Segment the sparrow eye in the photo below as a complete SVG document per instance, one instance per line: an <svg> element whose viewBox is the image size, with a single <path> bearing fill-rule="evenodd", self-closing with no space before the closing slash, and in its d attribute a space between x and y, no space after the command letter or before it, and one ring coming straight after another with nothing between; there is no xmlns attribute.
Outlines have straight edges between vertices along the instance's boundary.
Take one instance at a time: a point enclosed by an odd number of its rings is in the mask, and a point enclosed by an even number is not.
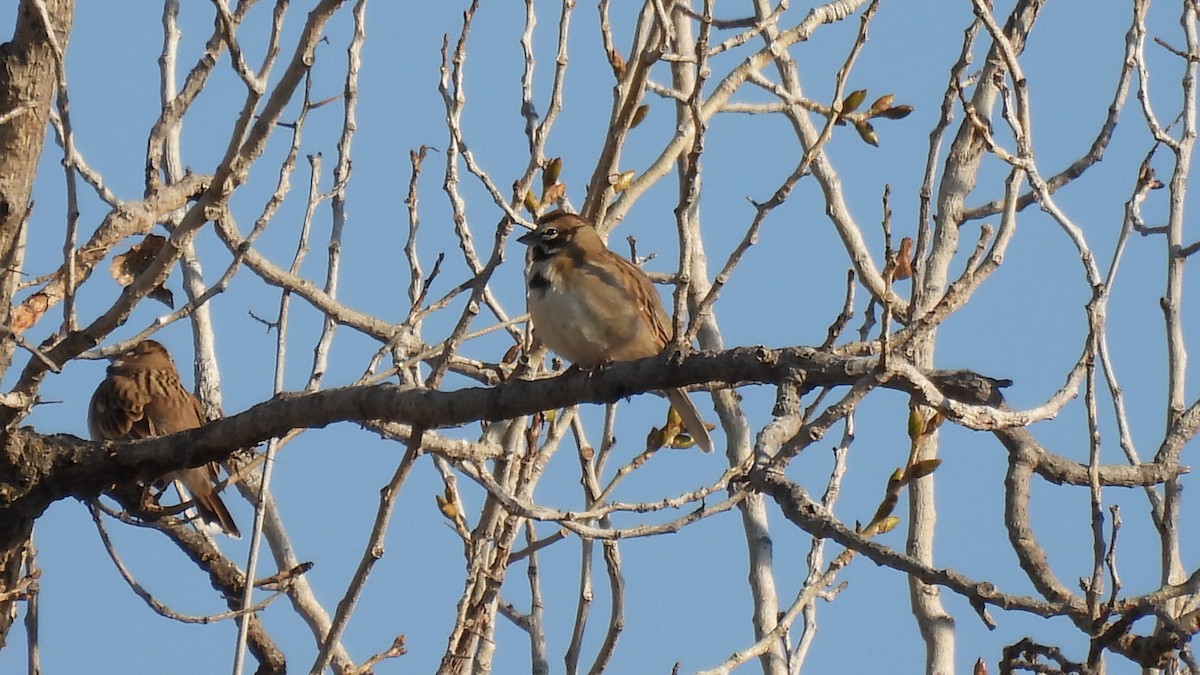
<svg viewBox="0 0 1200 675"><path fill-rule="evenodd" d="M551 227L545 229L543 233L543 238L548 240L556 238L558 235L558 229Z"/></svg>

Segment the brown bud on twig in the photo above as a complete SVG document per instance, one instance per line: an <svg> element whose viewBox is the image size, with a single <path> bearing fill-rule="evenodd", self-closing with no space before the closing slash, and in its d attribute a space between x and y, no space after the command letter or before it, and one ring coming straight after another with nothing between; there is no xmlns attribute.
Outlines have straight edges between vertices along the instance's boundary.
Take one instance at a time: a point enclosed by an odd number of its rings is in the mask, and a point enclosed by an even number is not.
<svg viewBox="0 0 1200 675"><path fill-rule="evenodd" d="M894 99L894 94L885 94L874 101L868 110L868 114L875 115L891 107Z"/></svg>
<svg viewBox="0 0 1200 675"><path fill-rule="evenodd" d="M645 118L648 114L649 106L648 104L644 104L635 109L635 110L630 123L630 129L636 128Z"/></svg>
<svg viewBox="0 0 1200 675"><path fill-rule="evenodd" d="M914 108L910 105L901 105L888 108L873 115L873 116L896 120L903 119L913 112Z"/></svg>

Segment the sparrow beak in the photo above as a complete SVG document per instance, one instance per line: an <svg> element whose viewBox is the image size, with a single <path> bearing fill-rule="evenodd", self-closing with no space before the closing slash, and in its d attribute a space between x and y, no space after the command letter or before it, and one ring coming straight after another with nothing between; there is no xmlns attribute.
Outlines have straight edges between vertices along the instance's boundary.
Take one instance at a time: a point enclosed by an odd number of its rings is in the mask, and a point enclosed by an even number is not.
<svg viewBox="0 0 1200 675"><path fill-rule="evenodd" d="M517 241L525 245L529 246L533 246L538 240L535 231L530 231L517 239Z"/></svg>

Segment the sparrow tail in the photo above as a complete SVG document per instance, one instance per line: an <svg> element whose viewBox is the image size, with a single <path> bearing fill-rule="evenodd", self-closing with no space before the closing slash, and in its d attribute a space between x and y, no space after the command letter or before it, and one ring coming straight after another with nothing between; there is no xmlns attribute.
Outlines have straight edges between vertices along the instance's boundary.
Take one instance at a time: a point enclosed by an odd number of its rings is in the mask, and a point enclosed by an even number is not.
<svg viewBox="0 0 1200 675"><path fill-rule="evenodd" d="M180 472L179 477L184 484L192 499L202 521L219 529L232 539L241 539L241 533L228 509L215 490L205 468L198 468Z"/></svg>

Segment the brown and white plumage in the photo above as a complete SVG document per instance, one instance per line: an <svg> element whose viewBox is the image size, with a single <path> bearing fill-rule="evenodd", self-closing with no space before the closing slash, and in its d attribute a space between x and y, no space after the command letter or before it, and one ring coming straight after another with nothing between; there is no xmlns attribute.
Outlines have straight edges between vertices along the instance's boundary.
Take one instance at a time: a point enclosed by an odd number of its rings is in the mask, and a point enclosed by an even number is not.
<svg viewBox="0 0 1200 675"><path fill-rule="evenodd" d="M177 368L166 348L154 340L145 340L114 360L91 399L88 417L89 431L94 440L131 440L154 437L200 427L205 421L202 407L198 399L182 386ZM202 520L235 538L240 537L240 531L214 487L219 477L217 463L210 463L204 466L177 471L165 476L165 480L178 480L186 487Z"/></svg>
<svg viewBox="0 0 1200 675"><path fill-rule="evenodd" d="M591 368L608 362L633 360L658 355L672 339L671 322L649 277L637 266L607 249L590 220L558 210L539 218L537 229L517 239L531 248L531 260L526 273L528 307L537 337L549 348L580 367ZM663 392L681 417L688 432L705 452L712 451L711 439L699 413L684 390L673 389Z"/></svg>

